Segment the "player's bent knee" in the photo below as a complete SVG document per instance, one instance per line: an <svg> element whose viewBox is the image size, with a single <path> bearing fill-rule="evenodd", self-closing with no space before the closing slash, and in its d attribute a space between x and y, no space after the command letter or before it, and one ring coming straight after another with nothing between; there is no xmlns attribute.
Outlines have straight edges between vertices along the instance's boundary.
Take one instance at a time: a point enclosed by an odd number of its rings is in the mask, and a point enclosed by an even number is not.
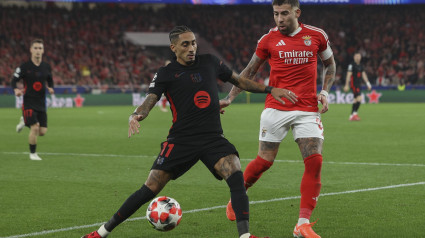
<svg viewBox="0 0 425 238"><path fill-rule="evenodd" d="M156 194L158 194L172 178L173 174L169 172L161 170L151 170L147 179L145 183L146 186Z"/></svg>
<svg viewBox="0 0 425 238"><path fill-rule="evenodd" d="M47 132L47 128L43 127L40 127L39 132L39 136L44 136Z"/></svg>
<svg viewBox="0 0 425 238"><path fill-rule="evenodd" d="M239 159L235 154L231 154L222 158L216 163L214 167L218 175L220 175L223 179L227 180L231 175L238 171L241 171L241 167Z"/></svg>

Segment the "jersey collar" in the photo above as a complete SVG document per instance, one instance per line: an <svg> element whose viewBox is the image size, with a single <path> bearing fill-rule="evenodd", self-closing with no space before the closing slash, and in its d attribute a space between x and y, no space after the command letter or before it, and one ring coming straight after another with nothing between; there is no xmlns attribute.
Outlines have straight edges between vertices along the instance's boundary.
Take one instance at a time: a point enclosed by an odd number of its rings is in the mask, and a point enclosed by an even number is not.
<svg viewBox="0 0 425 238"><path fill-rule="evenodd" d="M299 24L299 26L295 31L288 35L291 37L292 37L299 33L302 29L302 24Z"/></svg>

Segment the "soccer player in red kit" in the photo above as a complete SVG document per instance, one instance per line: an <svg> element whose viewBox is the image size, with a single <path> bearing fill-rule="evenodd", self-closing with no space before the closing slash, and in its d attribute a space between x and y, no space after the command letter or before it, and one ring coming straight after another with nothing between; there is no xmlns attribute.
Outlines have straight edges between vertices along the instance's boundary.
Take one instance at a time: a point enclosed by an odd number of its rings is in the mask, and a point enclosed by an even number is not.
<svg viewBox="0 0 425 238"><path fill-rule="evenodd" d="M322 148L324 137L322 124L320 115L328 110L328 93L335 79L335 63L327 35L322 29L297 22L301 13L298 0L274 0L272 4L274 19L277 26L273 28L258 41L256 51L246 68L241 72L241 76L253 79L262 64L267 60L271 67L269 86L288 89L297 96L298 101L294 103L284 99L286 103L279 105L277 101L268 95L265 102L265 108L261 115L259 138L259 148L257 157L248 164L244 172L244 178L246 190L252 186L261 176L267 170L271 167L277 155L280 144L291 128L294 141L298 144L305 166L305 170L301 182L301 198L298 222L295 226L293 233L294 237L314 238L319 237L313 230L309 219L316 205L320 193L321 183ZM317 55L323 61L323 84L321 92L317 95L316 89L317 67ZM220 101L222 108L228 106L242 90L234 86L228 96ZM232 205L230 201L225 212L230 220L234 220ZM318 101L323 105L319 111Z"/></svg>

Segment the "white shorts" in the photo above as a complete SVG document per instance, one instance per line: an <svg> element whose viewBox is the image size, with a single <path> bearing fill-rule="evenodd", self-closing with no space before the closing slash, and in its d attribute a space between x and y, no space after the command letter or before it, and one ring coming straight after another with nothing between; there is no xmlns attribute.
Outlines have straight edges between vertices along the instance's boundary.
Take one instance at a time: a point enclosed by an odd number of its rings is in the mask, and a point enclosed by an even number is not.
<svg viewBox="0 0 425 238"><path fill-rule="evenodd" d="M316 112L292 111L282 111L270 108L263 109L261 116L259 138L260 141L275 142L281 142L286 136L289 130L292 129L292 132L294 140L301 138L318 138L325 139L323 134L324 130L320 116L320 113Z"/></svg>

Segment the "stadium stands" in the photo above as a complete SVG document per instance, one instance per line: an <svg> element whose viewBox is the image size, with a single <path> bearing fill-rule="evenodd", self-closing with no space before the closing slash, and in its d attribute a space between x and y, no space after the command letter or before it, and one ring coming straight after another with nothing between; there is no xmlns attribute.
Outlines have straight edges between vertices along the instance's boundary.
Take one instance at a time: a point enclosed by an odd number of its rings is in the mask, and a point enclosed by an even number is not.
<svg viewBox="0 0 425 238"><path fill-rule="evenodd" d="M155 32L168 32L173 26L184 24L189 26L212 44L231 65L237 71L241 71L248 62L255 50L256 41L274 25L270 5L254 6L241 5L237 6L167 5L158 6L130 4L74 4L72 9L58 8L54 3L48 3L45 8L33 7L0 6L0 86L9 86L14 69L28 57L29 43L32 38L39 37L45 40L45 59L52 65L55 85L72 85L96 87L104 90L112 86L118 86L124 90L140 91L144 90L156 71L170 55L164 54L164 49L138 46L124 40L123 36L126 31ZM342 85L345 78L345 72L354 51L361 51L370 80L377 85L396 85L403 80L407 85L424 84L425 36L423 28L425 5L405 6L302 6L301 21L324 29L329 34L337 63L337 85ZM260 81L266 79L268 65L257 77Z"/></svg>

